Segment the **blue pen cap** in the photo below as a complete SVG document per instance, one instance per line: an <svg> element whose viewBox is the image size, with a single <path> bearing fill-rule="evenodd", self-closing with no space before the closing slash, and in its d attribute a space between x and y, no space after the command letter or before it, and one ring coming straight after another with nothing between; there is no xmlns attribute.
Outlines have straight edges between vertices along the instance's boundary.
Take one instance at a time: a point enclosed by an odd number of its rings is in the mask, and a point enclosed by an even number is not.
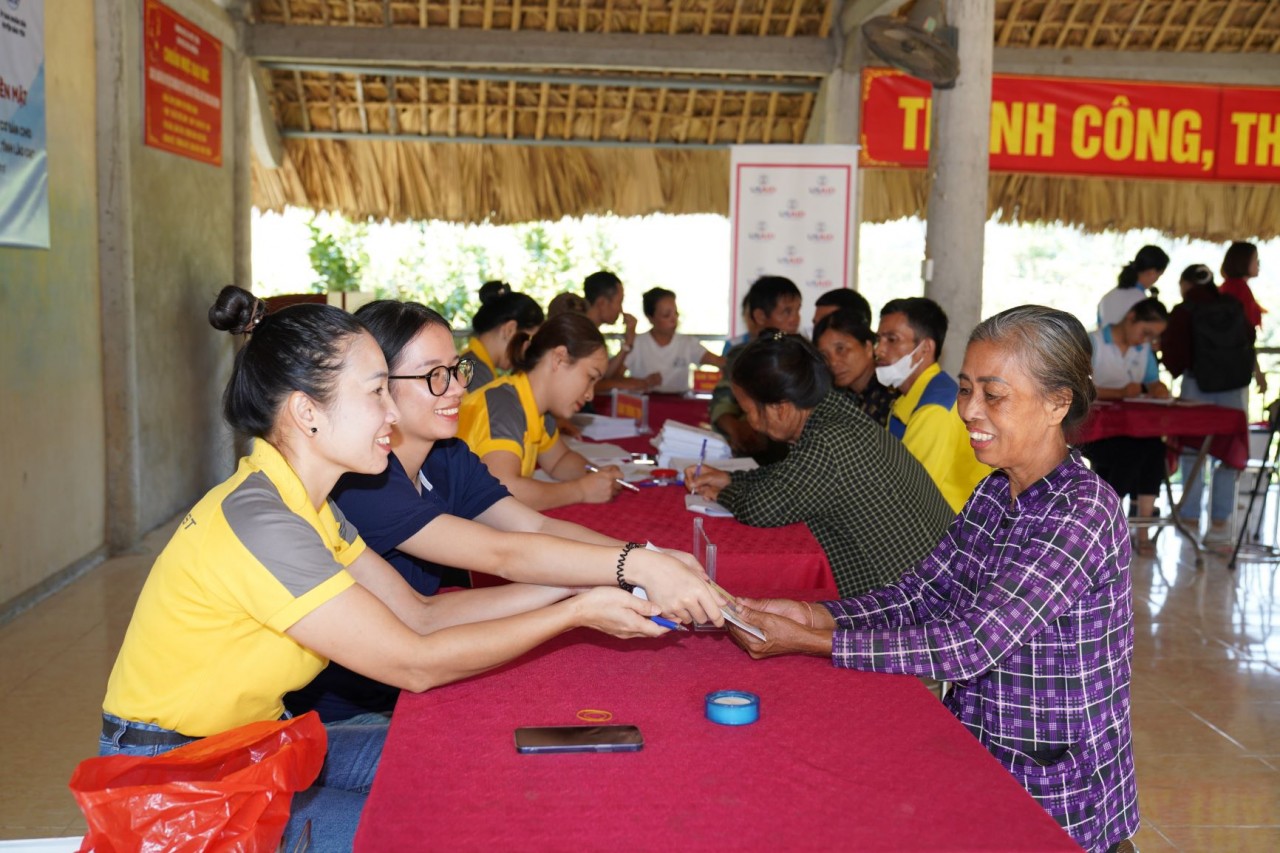
<svg viewBox="0 0 1280 853"><path fill-rule="evenodd" d="M705 711L707 719L718 724L734 726L751 724L759 719L760 701L758 695L745 691L723 690L706 694Z"/></svg>

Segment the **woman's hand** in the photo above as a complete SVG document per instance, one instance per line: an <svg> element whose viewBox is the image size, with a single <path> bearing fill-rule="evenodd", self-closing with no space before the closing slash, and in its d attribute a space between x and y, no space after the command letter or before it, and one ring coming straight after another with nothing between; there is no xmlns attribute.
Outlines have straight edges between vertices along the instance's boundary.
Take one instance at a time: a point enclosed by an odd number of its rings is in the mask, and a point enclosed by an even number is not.
<svg viewBox="0 0 1280 853"><path fill-rule="evenodd" d="M648 637L660 636L669 630L651 621L649 617L659 615L662 610L654 603L640 598L617 587L596 587L573 598L565 604L573 608L575 625L586 627L621 638Z"/></svg>
<svg viewBox="0 0 1280 853"><path fill-rule="evenodd" d="M1135 398L1143 395L1143 391L1141 383L1136 382L1132 382L1123 387L1123 398Z"/></svg>
<svg viewBox="0 0 1280 853"><path fill-rule="evenodd" d="M617 466L608 466L597 471L585 475L579 479L583 494L583 503L604 503L610 501L617 494L621 487L618 481L623 474Z"/></svg>
<svg viewBox="0 0 1280 853"><path fill-rule="evenodd" d="M626 576L627 580L643 588L649 600L660 607L663 614L682 623L713 623L720 627L724 621L720 608L726 599L708 584L705 573L691 555L683 554L697 568L691 568L675 556L658 551L635 549L628 556Z"/></svg>
<svg viewBox="0 0 1280 853"><path fill-rule="evenodd" d="M1160 382L1156 382L1148 384L1147 391L1148 396L1155 399L1168 399L1171 395L1170 391L1167 386Z"/></svg>
<svg viewBox="0 0 1280 853"><path fill-rule="evenodd" d="M685 469L684 476L686 487L692 492L710 500L716 500L720 491L730 483L730 477L728 473L707 465L701 465L701 472L694 476L698 466L689 466Z"/></svg>
<svg viewBox="0 0 1280 853"><path fill-rule="evenodd" d="M755 660L784 654L801 653L829 657L831 653L832 631L828 629L813 629L789 618L745 607L740 604L735 614L744 621L761 629L767 639L763 641L733 625L729 626L731 638Z"/></svg>
<svg viewBox="0 0 1280 853"><path fill-rule="evenodd" d="M773 614L799 623L811 628L834 630L836 626L834 618L825 607L807 602L785 599L764 599L740 597L736 600L739 605L756 611Z"/></svg>

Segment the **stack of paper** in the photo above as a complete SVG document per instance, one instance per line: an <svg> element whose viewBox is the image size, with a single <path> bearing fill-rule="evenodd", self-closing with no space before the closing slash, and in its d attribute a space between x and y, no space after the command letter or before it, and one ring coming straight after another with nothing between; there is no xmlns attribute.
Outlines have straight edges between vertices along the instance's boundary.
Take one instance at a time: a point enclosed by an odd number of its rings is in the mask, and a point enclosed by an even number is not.
<svg viewBox="0 0 1280 853"><path fill-rule="evenodd" d="M733 517L733 513L717 501L710 500L702 496L690 493L685 495L686 510L711 517Z"/></svg>
<svg viewBox="0 0 1280 853"><path fill-rule="evenodd" d="M620 438L626 438L633 437L639 434L634 418L611 417L603 415L579 413L572 418L573 422L581 428L584 437L598 441Z"/></svg>
<svg viewBox="0 0 1280 853"><path fill-rule="evenodd" d="M697 459L702 456L702 449L705 441L705 460L710 461L730 458L732 454L729 446L723 437L714 431L686 425L669 419L664 424L655 441L658 452L658 466L663 467L672 467L672 460L680 457Z"/></svg>

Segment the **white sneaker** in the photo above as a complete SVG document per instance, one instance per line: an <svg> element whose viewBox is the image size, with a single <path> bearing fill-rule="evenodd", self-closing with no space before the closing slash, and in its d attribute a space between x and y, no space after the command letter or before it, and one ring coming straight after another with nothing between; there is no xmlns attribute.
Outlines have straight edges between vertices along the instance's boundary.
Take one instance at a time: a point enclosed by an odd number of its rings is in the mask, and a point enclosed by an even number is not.
<svg viewBox="0 0 1280 853"><path fill-rule="evenodd" d="M1222 527L1213 527L1205 533L1202 541L1206 545L1229 545L1234 544L1234 538L1231 534L1229 526Z"/></svg>

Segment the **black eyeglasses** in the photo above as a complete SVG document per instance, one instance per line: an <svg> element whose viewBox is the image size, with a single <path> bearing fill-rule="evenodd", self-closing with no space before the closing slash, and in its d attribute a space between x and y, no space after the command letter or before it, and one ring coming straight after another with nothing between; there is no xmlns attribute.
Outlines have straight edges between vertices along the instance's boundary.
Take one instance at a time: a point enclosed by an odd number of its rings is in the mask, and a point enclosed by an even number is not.
<svg viewBox="0 0 1280 853"><path fill-rule="evenodd" d="M431 394L438 397L444 395L448 390L451 378L455 380L465 389L470 385L475 373L475 363L470 357L463 357L454 366L440 365L425 374L417 375L390 375L387 379L406 380L416 379L425 381Z"/></svg>

